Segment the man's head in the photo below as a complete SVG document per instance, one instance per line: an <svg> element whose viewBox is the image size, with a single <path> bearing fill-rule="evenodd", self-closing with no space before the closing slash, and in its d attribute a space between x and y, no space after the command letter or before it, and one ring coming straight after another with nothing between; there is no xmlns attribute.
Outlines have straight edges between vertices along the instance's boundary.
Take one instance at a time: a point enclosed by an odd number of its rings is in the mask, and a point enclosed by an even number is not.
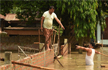
<svg viewBox="0 0 108 70"><path fill-rule="evenodd" d="M49 12L52 13L53 13L55 9L54 6L50 6L49 8Z"/></svg>
<svg viewBox="0 0 108 70"><path fill-rule="evenodd" d="M89 44L89 48L95 48L95 43L92 42Z"/></svg>

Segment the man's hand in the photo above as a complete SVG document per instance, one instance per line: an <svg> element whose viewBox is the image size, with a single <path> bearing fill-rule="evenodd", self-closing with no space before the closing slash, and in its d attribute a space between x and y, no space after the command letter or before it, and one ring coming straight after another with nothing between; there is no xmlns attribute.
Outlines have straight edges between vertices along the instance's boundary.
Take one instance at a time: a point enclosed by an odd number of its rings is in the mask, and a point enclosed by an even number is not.
<svg viewBox="0 0 108 70"><path fill-rule="evenodd" d="M43 32L43 27L41 27L41 31Z"/></svg>
<svg viewBox="0 0 108 70"><path fill-rule="evenodd" d="M95 53L100 54L101 54L101 53L95 50Z"/></svg>
<svg viewBox="0 0 108 70"><path fill-rule="evenodd" d="M45 17L42 16L41 19L41 30L43 33L43 21Z"/></svg>
<svg viewBox="0 0 108 70"><path fill-rule="evenodd" d="M80 46L76 45L76 49L80 49Z"/></svg>
<svg viewBox="0 0 108 70"><path fill-rule="evenodd" d="M64 26L62 25L61 27L65 30Z"/></svg>
<svg viewBox="0 0 108 70"><path fill-rule="evenodd" d="M56 17L55 19L64 30L65 30L65 29L60 20Z"/></svg>

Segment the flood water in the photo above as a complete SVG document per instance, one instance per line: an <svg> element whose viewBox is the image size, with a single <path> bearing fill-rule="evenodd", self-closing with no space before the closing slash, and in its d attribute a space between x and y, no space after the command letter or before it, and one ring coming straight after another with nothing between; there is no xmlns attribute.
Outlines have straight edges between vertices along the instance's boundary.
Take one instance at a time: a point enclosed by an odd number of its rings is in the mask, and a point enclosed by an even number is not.
<svg viewBox="0 0 108 70"><path fill-rule="evenodd" d="M58 60L61 62L64 67L61 66L57 61L56 59L53 64L51 64L47 67L52 68L53 68L57 70L108 70L108 68L102 68L100 67L102 63L103 64L108 64L108 57L100 55L101 54L95 54L94 61L94 66L86 66L85 62L85 58L86 52L83 52L83 54L78 54L78 52L72 52L72 53L61 58ZM17 60L21 59L25 57L23 54L23 56L19 56L18 53L19 52L12 52L12 60ZM108 55L108 47L104 47L103 49L103 53L107 55ZM4 57L4 52L0 52L0 57ZM95 50L102 52L102 48L98 49ZM4 65L4 62L0 61L0 65Z"/></svg>
<svg viewBox="0 0 108 70"><path fill-rule="evenodd" d="M86 66L85 62L85 58L86 52L83 52L83 54L78 54L78 52L72 52L72 53L63 57L59 59L61 63L62 63L64 67L60 66L60 65L57 61L56 59L54 63L54 64L49 65L48 67L53 68L57 70L108 70L108 68L102 68L100 67L102 63L103 64L108 64L108 57L104 56L102 56L99 54L95 54L94 61L94 66ZM107 55L108 55L108 47L104 47L103 49L103 53ZM97 50L101 52L102 52L102 48L100 49L95 49Z"/></svg>
<svg viewBox="0 0 108 70"><path fill-rule="evenodd" d="M11 60L15 60L14 61L22 59L26 57L23 53L18 53L18 51L8 51L13 53L12 54ZM7 51L0 51L0 58L5 58L5 52ZM0 65L4 65L5 63L2 61L0 61ZM32 53L26 53L27 55L31 55L35 53L30 52Z"/></svg>

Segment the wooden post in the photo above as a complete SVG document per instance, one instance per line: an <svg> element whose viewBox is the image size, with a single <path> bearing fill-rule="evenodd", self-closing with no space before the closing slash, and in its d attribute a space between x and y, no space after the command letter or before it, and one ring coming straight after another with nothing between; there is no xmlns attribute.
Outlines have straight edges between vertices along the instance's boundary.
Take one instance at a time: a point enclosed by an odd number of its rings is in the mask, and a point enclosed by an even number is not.
<svg viewBox="0 0 108 70"><path fill-rule="evenodd" d="M60 51L59 52L60 48L60 26L59 24L59 28L58 31L59 29L58 34L58 55ZM61 22L61 17L60 20Z"/></svg>
<svg viewBox="0 0 108 70"><path fill-rule="evenodd" d="M4 19L1 19L1 31L4 31L5 22Z"/></svg>
<svg viewBox="0 0 108 70"><path fill-rule="evenodd" d="M11 63L12 53L13 52L7 51L5 53L5 64L10 64Z"/></svg>
<svg viewBox="0 0 108 70"><path fill-rule="evenodd" d="M98 65L100 66L101 64L101 55L99 53L97 56Z"/></svg>
<svg viewBox="0 0 108 70"><path fill-rule="evenodd" d="M58 37L58 51L57 51L59 55L59 51L60 43L60 26L59 24L59 28Z"/></svg>
<svg viewBox="0 0 108 70"><path fill-rule="evenodd" d="M64 39L64 44L65 44L69 41L67 39Z"/></svg>
<svg viewBox="0 0 108 70"><path fill-rule="evenodd" d="M39 34L39 44L40 42L40 29L38 29L38 34L39 32L38 36Z"/></svg>
<svg viewBox="0 0 108 70"><path fill-rule="evenodd" d="M64 46L66 44L65 48L66 46L67 48L66 52L67 50L70 55L71 51L71 46L66 45L68 44L68 39L64 39Z"/></svg>
<svg viewBox="0 0 108 70"><path fill-rule="evenodd" d="M44 45L44 43L39 43L39 50L41 50ZM45 49L45 47L44 47L42 51L46 50Z"/></svg>
<svg viewBox="0 0 108 70"><path fill-rule="evenodd" d="M55 31L54 38L53 44L55 44L56 33Z"/></svg>
<svg viewBox="0 0 108 70"><path fill-rule="evenodd" d="M71 43L69 43L68 50L68 54L71 54Z"/></svg>

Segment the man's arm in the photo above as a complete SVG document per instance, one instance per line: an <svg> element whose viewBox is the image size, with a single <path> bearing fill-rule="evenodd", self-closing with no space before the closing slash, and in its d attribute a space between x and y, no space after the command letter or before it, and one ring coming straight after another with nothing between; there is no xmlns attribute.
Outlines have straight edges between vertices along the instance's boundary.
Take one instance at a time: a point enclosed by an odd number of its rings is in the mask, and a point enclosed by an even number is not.
<svg viewBox="0 0 108 70"><path fill-rule="evenodd" d="M86 48L81 46L75 45L77 46L76 49L81 49L87 51L89 51L89 48Z"/></svg>
<svg viewBox="0 0 108 70"><path fill-rule="evenodd" d="M43 31L43 21L45 17L42 16L41 19L41 31Z"/></svg>
<svg viewBox="0 0 108 70"><path fill-rule="evenodd" d="M65 29L60 20L56 17L55 18L55 19L63 29Z"/></svg>
<svg viewBox="0 0 108 70"><path fill-rule="evenodd" d="M101 53L95 50L95 53L100 54L101 54Z"/></svg>

